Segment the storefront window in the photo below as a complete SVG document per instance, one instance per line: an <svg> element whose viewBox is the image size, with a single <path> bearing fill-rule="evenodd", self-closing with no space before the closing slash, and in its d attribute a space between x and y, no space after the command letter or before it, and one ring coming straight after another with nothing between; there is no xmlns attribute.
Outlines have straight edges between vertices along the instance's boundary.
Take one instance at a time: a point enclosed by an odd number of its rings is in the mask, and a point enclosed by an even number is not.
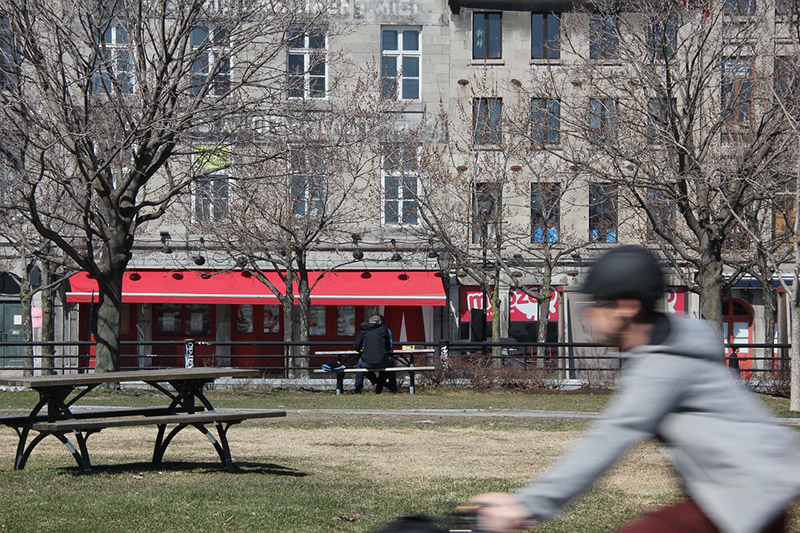
<svg viewBox="0 0 800 533"><path fill-rule="evenodd" d="M185 330L187 334L206 335L210 334L211 315L210 310L210 306L206 304L188 304L185 306L186 314L186 319Z"/></svg>
<svg viewBox="0 0 800 533"><path fill-rule="evenodd" d="M280 333L280 305L265 305L264 308L263 329L263 333Z"/></svg>
<svg viewBox="0 0 800 533"><path fill-rule="evenodd" d="M254 329L253 324L253 305L238 305L237 322L237 332L242 333L253 333Z"/></svg>
<svg viewBox="0 0 800 533"><path fill-rule="evenodd" d="M355 336L355 306L346 305L337 307L337 335L350 337Z"/></svg>
<svg viewBox="0 0 800 533"><path fill-rule="evenodd" d="M314 336L326 336L326 308L323 306L311 306L309 324L309 335Z"/></svg>
<svg viewBox="0 0 800 533"><path fill-rule="evenodd" d="M181 329L181 316L182 304L158 304L158 330L162 333L178 333Z"/></svg>

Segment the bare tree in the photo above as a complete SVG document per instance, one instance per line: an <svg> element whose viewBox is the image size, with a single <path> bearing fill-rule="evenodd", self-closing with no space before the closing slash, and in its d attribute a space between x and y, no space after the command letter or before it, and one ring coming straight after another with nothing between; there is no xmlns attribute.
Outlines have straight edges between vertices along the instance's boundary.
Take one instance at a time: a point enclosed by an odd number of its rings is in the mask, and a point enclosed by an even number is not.
<svg viewBox="0 0 800 533"><path fill-rule="evenodd" d="M739 14L727 12L730 6L712 4L709 9L695 9L678 2L647 1L626 7L615 3L593 2L589 9L569 18L581 28L563 32L568 36L589 34L589 49L577 41L563 43L571 56L566 67L552 72L545 88L572 105L562 107L562 123L573 141L553 154L564 159L594 182L615 184L619 189L621 209L628 208L643 213L646 222L641 231L650 231L674 267L675 274L682 275L684 284L700 295L701 315L721 324L724 253L737 217L754 198L751 187L754 176L767 176L788 146L783 140L785 122L765 95L768 87L763 66L772 59L770 34L762 12Z"/></svg>
<svg viewBox="0 0 800 533"><path fill-rule="evenodd" d="M230 146L239 121L258 112L266 115L285 87L285 69L281 54L293 24L306 24L310 16L304 2L263 0L242 2L96 0L19 2L1 0L0 5L8 31L2 33L4 48L14 58L6 64L5 90L1 92L0 153L18 176L25 208L19 211L42 236L56 244L78 267L89 272L99 285L99 303L96 316L97 371L118 370L122 279L137 234L164 215L179 194L202 173L192 172L198 145Z"/></svg>
<svg viewBox="0 0 800 533"><path fill-rule="evenodd" d="M284 341L308 342L312 291L327 272L354 262L353 256L342 251L350 242L353 228L364 224L371 211L364 206L373 201L369 193L381 160L382 141L390 137L395 128L392 116L403 109L398 101L381 97L378 75L374 71L348 70L348 82L328 87L329 100L322 102L309 98L288 100L269 120L266 132L246 145L240 145L242 163L229 174L229 215L199 224L197 229L212 236L210 243L230 256L239 268L249 270L281 301L284 312ZM309 345L301 345L290 365L293 369L308 366ZM278 275L281 283L277 287L267 274L270 270Z"/></svg>

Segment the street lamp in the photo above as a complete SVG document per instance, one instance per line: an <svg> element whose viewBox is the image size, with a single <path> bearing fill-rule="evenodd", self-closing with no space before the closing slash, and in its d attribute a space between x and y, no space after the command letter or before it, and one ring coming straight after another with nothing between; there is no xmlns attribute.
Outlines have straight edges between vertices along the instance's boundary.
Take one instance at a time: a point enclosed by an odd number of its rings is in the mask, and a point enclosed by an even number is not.
<svg viewBox="0 0 800 533"><path fill-rule="evenodd" d="M444 286L446 306L445 307L445 318L446 334L445 336L447 341L451 341L451 318L449 302L450 271L453 264L453 256L447 251L442 251L437 254L437 261L439 269L442 274L442 278Z"/></svg>

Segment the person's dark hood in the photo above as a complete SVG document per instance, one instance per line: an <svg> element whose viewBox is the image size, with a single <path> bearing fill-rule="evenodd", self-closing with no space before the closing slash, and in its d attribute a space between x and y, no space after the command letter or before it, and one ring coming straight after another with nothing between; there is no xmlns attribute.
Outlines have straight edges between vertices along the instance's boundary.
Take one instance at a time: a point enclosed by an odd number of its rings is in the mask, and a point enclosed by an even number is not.
<svg viewBox="0 0 800 533"><path fill-rule="evenodd" d="M383 324L368 322L363 322L359 327L363 330L374 330L383 327Z"/></svg>

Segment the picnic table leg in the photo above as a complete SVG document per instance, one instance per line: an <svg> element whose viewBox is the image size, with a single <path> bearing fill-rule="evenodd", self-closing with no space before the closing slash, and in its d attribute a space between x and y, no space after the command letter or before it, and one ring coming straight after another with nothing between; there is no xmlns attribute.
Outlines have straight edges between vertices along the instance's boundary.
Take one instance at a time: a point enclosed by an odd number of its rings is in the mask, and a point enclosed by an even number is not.
<svg viewBox="0 0 800 533"><path fill-rule="evenodd" d="M410 384L409 393L411 394L415 394L415 374L413 370L409 372L410 380Z"/></svg>
<svg viewBox="0 0 800 533"><path fill-rule="evenodd" d="M336 395L340 395L344 393L343 392L344 372L337 372L336 377Z"/></svg>

